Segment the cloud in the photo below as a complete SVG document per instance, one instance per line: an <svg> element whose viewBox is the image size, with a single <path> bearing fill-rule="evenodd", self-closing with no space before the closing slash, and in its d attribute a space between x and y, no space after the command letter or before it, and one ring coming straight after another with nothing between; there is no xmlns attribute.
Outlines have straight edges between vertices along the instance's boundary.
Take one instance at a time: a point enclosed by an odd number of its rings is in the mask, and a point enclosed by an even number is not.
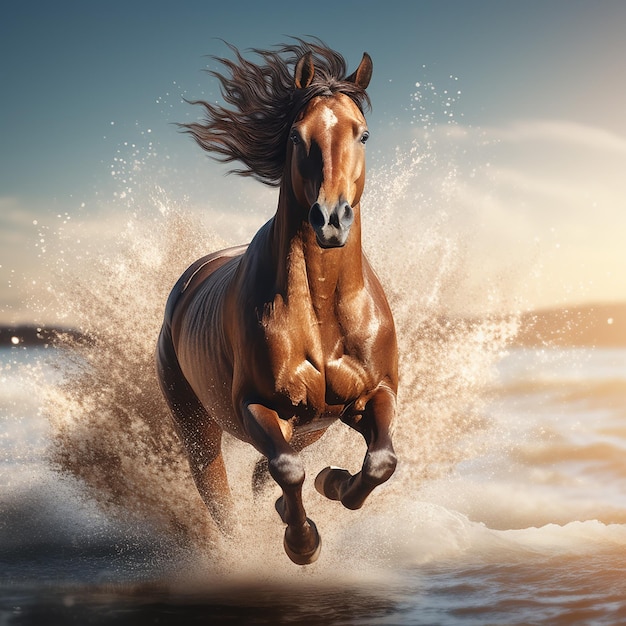
<svg viewBox="0 0 626 626"><path fill-rule="evenodd" d="M562 120L520 120L500 127L441 126L412 130L410 147L398 140L401 150L413 153L413 167L422 169L421 176L414 175L411 182L417 202L413 204L413 211L440 211L449 215L447 229L460 241L465 253L466 281L458 289L459 294L471 286L475 294L485 293L489 283L499 283L505 292L503 299L516 299L524 306L544 306L571 301L626 299L626 284L615 269L626 264L626 176L626 138L601 128ZM469 297L461 296L468 303Z"/></svg>
<svg viewBox="0 0 626 626"><path fill-rule="evenodd" d="M32 227L33 218L31 212L26 209L21 203L19 199L14 197L0 197L0 237L2 242L5 243L18 240L26 230Z"/></svg>
<svg viewBox="0 0 626 626"><path fill-rule="evenodd" d="M527 120L516 122L506 127L486 129L487 135L499 141L518 144L529 143L534 145L543 144L556 144L563 147L570 146L607 154L614 154L626 156L626 139L606 129L563 120Z"/></svg>
<svg viewBox="0 0 626 626"><path fill-rule="evenodd" d="M102 252L115 246L117 238L129 217L119 210L99 211L80 210L72 215L69 211L56 213L36 202L17 197L0 197L0 323L15 323L31 317L28 303L35 293L43 301L46 284L53 282L55 274L60 271L60 265L65 251L63 242L72 242L73 251L66 254L74 254L82 248Z"/></svg>
<svg viewBox="0 0 626 626"><path fill-rule="evenodd" d="M519 121L507 127L486 129L485 135L491 140L491 165L475 178L478 189L474 189L474 197L483 192L482 217L488 219L497 216L497 236L492 226L492 242L497 237L507 242L511 253L532 249L520 242L528 239L535 243L542 269L540 284L535 285L533 298L546 306L557 301L626 299L626 283L619 281L615 268L626 263L626 251L623 242L626 229L626 139L600 128L564 121Z"/></svg>

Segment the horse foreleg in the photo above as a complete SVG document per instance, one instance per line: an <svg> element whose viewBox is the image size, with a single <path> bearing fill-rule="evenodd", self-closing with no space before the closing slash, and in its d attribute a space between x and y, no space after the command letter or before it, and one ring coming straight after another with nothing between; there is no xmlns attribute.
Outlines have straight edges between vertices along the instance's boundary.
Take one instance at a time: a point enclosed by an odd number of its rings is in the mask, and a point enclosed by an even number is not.
<svg viewBox="0 0 626 626"><path fill-rule="evenodd" d="M305 476L304 466L299 455L290 444L292 433L290 424L280 418L276 412L260 404L251 403L243 405L243 415L246 429L254 445L268 460L269 473L283 491L283 496L277 501L276 508L286 526L284 544L285 551L292 561L301 565L312 563L318 558L321 546L321 541L315 525L306 515L302 500L302 487Z"/></svg>
<svg viewBox="0 0 626 626"><path fill-rule="evenodd" d="M367 403L362 414L343 418L344 422L362 434L366 441L368 447L361 471L353 476L347 470L329 467L321 471L316 478L315 485L318 492L331 499L338 500L348 509L357 509L361 507L370 493L378 486L388 480L395 471L397 460L392 443L390 430L395 412L395 394L386 387L381 387Z"/></svg>
<svg viewBox="0 0 626 626"><path fill-rule="evenodd" d="M269 468L268 459L263 455L256 463L253 471L252 480L252 489L255 499L264 489L264 488L271 484L272 478L269 472ZM323 429L294 436L290 443L291 447L297 452L314 443L320 439L324 434L326 429Z"/></svg>

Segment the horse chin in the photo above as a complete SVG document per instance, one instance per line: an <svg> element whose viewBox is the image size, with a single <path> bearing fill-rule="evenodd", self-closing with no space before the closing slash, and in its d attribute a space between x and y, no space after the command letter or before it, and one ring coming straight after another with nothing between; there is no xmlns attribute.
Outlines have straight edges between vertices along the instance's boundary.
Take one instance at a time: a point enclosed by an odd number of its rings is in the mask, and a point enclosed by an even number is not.
<svg viewBox="0 0 626 626"><path fill-rule="evenodd" d="M343 242L326 242L322 241L318 236L317 240L319 247L326 250L338 248L341 248L345 246L345 241Z"/></svg>

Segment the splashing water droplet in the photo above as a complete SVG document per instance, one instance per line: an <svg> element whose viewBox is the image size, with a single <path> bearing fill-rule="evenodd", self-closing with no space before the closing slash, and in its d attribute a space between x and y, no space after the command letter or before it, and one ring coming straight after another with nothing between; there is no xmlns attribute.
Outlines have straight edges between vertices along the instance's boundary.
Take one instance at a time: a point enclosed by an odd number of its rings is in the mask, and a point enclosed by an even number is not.
<svg viewBox="0 0 626 626"><path fill-rule="evenodd" d="M195 488L154 373L153 355L168 292L181 273L194 259L230 244L172 200L163 188L144 189L139 185L118 192L116 201L124 205L126 216L118 225L113 244L90 249L93 233L83 233L75 218L72 231L57 232L57 246L47 246L46 259L54 274L48 288L55 296L54 308L59 319L72 319L83 335L61 337L64 356L61 379L46 385L44 410L50 422L55 440L52 457L57 467L81 480L93 498L114 515L133 515L172 534L181 535L229 563L241 563L243 550L271 563L280 558L281 526L276 523L272 502L276 495L271 489L255 501L249 485L257 454L253 449L226 437L227 468L237 497L242 529L237 548L221 540ZM362 203L364 246L383 282L393 310L399 337L401 379L394 439L401 462L396 476L362 512L338 510L333 503L319 500L308 482L304 494L323 524L325 545L335 547L335 563L350 550L350 563L372 557L345 539L343 529L364 519L386 520L389 503L415 498L423 480L444 474L472 453L470 437L484 427L483 391L492 374L493 363L516 330L514 324L488 319L469 324L448 314L463 275L463 257L458 239L450 231L448 206L454 197L457 176L454 163L446 162L435 149L434 139L423 136L399 149L391 158L368 171L368 183ZM321 441L302 453L311 475L329 463L340 463L354 471L360 466L364 453L362 441L341 424L336 424ZM138 157L133 163L139 183L146 177L145 161ZM231 215L231 232L239 232L248 215ZM127 174L128 162L120 158L111 174ZM433 129L427 108L418 119ZM258 545L259 532L277 539ZM387 521L377 521L376 529L384 528ZM331 561L332 547L325 557Z"/></svg>

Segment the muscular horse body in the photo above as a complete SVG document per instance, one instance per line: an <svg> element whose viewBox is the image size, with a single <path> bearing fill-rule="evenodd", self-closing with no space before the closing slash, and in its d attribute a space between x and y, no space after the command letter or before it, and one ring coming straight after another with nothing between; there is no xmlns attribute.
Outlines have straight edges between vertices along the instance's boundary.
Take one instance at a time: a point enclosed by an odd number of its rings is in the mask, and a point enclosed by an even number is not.
<svg viewBox="0 0 626 626"><path fill-rule="evenodd" d="M391 439L397 388L397 350L393 320L384 292L361 248L360 200L365 180L365 143L368 133L360 102L371 76L372 62L366 53L356 72L347 78L328 77L328 68L314 56L328 50L305 42L288 50L300 53L293 63L291 90L306 103L289 114L276 215L259 230L249 245L216 252L197 261L179 278L168 300L157 352L157 368L162 388L186 451L197 488L218 526L227 533L232 525L232 502L220 446L223 430L255 447L267 460L270 475L284 491L276 507L286 526L284 548L294 563L306 564L318 559L321 543L315 524L306 516L301 490L306 474L298 451L320 438L331 423L339 419L362 434L368 447L361 471L354 476L342 469L324 468L314 482L319 492L351 509L360 508L371 491L390 477L397 465ZM224 141L215 133L215 113L206 127L191 128L196 138L207 150Z"/></svg>

